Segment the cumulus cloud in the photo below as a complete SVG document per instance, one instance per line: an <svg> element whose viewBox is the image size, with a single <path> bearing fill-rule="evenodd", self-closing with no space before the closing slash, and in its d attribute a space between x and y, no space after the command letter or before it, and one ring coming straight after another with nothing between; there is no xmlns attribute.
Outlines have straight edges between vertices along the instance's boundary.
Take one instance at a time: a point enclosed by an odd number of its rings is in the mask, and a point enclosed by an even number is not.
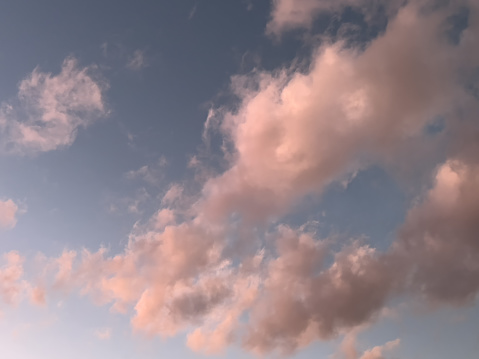
<svg viewBox="0 0 479 359"><path fill-rule="evenodd" d="M402 9L390 23L385 34L376 39L363 51L344 47L340 42L322 46L314 53L309 70L303 72L295 68L269 73L265 72L234 78L233 88L239 99L238 109L225 114L220 128L233 147L231 168L220 176L209 180L204 187L205 200L204 209L212 218L235 211L255 219L261 219L274 214L280 214L296 200L308 193L318 193L329 183L372 162L380 163L394 157L414 139L420 141L423 137L424 127L438 116L450 113L458 103L469 97L460 81L460 75L472 70L473 66L466 52L476 52L470 43L455 45L448 43L440 34L442 23L448 14L444 10L423 16L413 4Z"/></svg>
<svg viewBox="0 0 479 359"><path fill-rule="evenodd" d="M0 110L0 143L2 152L13 154L31 154L49 151L69 146L74 142L79 128L88 126L98 118L106 115L107 111L103 94L106 85L92 76L93 67L79 68L76 59L70 57L64 61L60 73L54 74L42 72L37 68L28 76L20 82L17 99L2 103Z"/></svg>
<svg viewBox="0 0 479 359"><path fill-rule="evenodd" d="M16 225L17 221L18 205L10 199L2 202L0 199L0 229L11 229Z"/></svg>
<svg viewBox="0 0 479 359"><path fill-rule="evenodd" d="M36 287L31 288L30 300L32 304L39 306L44 306L46 303L46 293L45 288L44 288L40 286L36 286Z"/></svg>
<svg viewBox="0 0 479 359"><path fill-rule="evenodd" d="M395 250L400 255L404 256L404 262L411 263L413 270L411 279L413 288L429 300L434 302L463 304L474 300L479 290L479 196L476 189L479 184L479 163L468 163L456 158L452 158L439 167L435 179L435 185L429 192L424 201L410 210L405 223L400 232L400 239Z"/></svg>
<svg viewBox="0 0 479 359"><path fill-rule="evenodd" d="M162 156L159 161L153 164L149 165L145 165L136 170L128 171L125 175L126 178L130 180L142 180L147 183L154 186L158 186L162 182L164 169L168 164L166 157Z"/></svg>
<svg viewBox="0 0 479 359"><path fill-rule="evenodd" d="M363 352L360 356L357 348L356 337L357 332L353 331L345 336L344 340L341 344L341 352L342 356L346 359L385 359L385 353L390 352L397 348L400 343L400 339L393 340L386 343L384 345L376 346Z"/></svg>
<svg viewBox="0 0 479 359"><path fill-rule="evenodd" d="M114 311L125 312L128 307L134 306L135 315L132 319L133 328L151 335L170 337L190 326L194 326L198 329L189 336L188 343L193 348L210 352L216 352L232 341L239 317L255 297L258 280L255 268L259 265L260 258L252 259L250 266L234 267L230 261L220 258L223 244L220 228L207 228L198 222L173 226L166 226L162 231L154 230L133 236L125 253L110 258L104 249L94 253L85 250L79 254L73 251L67 252L51 263L55 273L54 288L68 291L79 287L82 294L91 296L96 303L101 304L111 303Z"/></svg>
<svg viewBox="0 0 479 359"><path fill-rule="evenodd" d="M478 274L478 229L479 198L476 194L479 172L476 152L465 145L451 145L446 162L438 169L433 186L409 212L395 244L385 254L359 241L351 241L334 253L328 239L320 239L316 234L267 221L291 210L291 205L309 193L318 194L329 184L372 163L382 164L397 156L413 140L424 141L424 127L440 115L446 118L446 131L452 136L459 131L456 114L474 100L463 77L479 65L479 58L470 29L462 33L458 44L451 43L443 34L444 22L456 8L447 6L425 13L412 3L402 9L391 20L385 33L373 41L363 50L347 48L340 43L322 45L313 55L308 70L291 68L233 78L233 88L238 98L236 110L221 109L216 112L224 116L218 125L231 150L224 154L230 166L222 175L209 177L199 198L186 213L176 210L185 189L174 183L162 198L161 207L147 224L135 226L124 252L110 257L104 248L96 252L66 252L53 262L55 288L78 289L99 304L110 304L113 310L123 312L131 307L135 310L131 322L134 329L166 338L188 330L187 344L194 350L215 354L235 340L255 353L291 353L315 340L325 340L375 321L394 294L411 291L430 301L462 304L475 298L479 289ZM360 354L351 350L353 358L378 359L399 342L395 341ZM471 7L470 24L476 30L478 12ZM240 252L238 240L249 249ZM468 145L477 143L477 137L471 136Z"/></svg>

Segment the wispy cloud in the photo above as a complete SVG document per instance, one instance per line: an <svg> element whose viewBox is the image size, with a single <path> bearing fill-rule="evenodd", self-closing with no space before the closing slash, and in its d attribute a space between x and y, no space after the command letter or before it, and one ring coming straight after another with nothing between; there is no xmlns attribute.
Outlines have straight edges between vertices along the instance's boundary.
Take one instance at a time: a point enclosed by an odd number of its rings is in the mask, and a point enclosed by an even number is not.
<svg viewBox="0 0 479 359"><path fill-rule="evenodd" d="M114 310L125 313L133 307L132 327L148 334L169 337L188 330L187 343L193 350L215 354L237 340L247 350L261 354L275 353L291 354L317 340L327 340L341 333L352 333L357 328L374 322L395 295L409 294L428 303L464 304L473 301L479 292L479 250L477 245L479 205L479 162L477 155L476 103L460 79L479 65L479 53L474 41L479 17L479 9L470 10L472 33L464 33L459 44L453 45L441 39L442 23L454 10L453 6L436 11L425 12L411 2L390 19L387 31L361 49L345 47L343 43L326 42L312 53L309 69L292 67L234 77L231 88L238 100L233 109L225 108L210 112L205 129L206 133L214 127L223 138L227 168L222 174L210 174L186 211L181 211L185 188L173 183L158 204L158 209L148 222L135 224L123 253L111 255L103 248L97 251L67 252L53 261L53 288L77 288L100 304L110 303ZM435 116L454 113L461 109L461 122L452 115L445 120L450 135L446 160L435 170L433 188L426 190L409 211L393 245L383 253L360 240L352 240L338 248L306 226L297 228L280 223L282 216L293 211L297 203L306 196L320 194L328 184L339 181L372 164L385 165L398 158L412 141L424 141L424 128ZM344 343L344 353L348 358L379 359L400 343L396 340L360 353L355 347L355 337ZM131 179L154 180L151 167L145 166L126 175Z"/></svg>
<svg viewBox="0 0 479 359"><path fill-rule="evenodd" d="M112 332L111 328L100 328L96 330L95 329L94 335L100 340L108 340L111 338Z"/></svg>
<svg viewBox="0 0 479 359"><path fill-rule="evenodd" d="M140 50L135 50L133 54L130 57L128 61L126 66L131 70L138 71L148 66L148 64L146 56L144 51Z"/></svg>
<svg viewBox="0 0 479 359"><path fill-rule="evenodd" d="M191 9L188 16L188 20L191 20L195 15L198 7L198 3L195 3L193 7Z"/></svg>
<svg viewBox="0 0 479 359"><path fill-rule="evenodd" d="M165 169L168 164L168 160L163 155L159 160L154 163L149 165L145 165L135 170L128 171L124 176L129 180L140 180L154 186L159 186L163 181L165 177Z"/></svg>
<svg viewBox="0 0 479 359"><path fill-rule="evenodd" d="M2 255L5 263L0 269L0 300L5 303L11 305L17 305L24 295L27 288L27 284L23 279L23 265L24 259L17 251L12 251Z"/></svg>
<svg viewBox="0 0 479 359"><path fill-rule="evenodd" d="M76 59L69 57L63 63L61 73L54 75L42 72L37 68L28 76L20 82L18 95L17 99L2 103L0 110L0 149L3 153L24 155L45 152L69 146L73 143L80 128L86 127L99 118L108 114L103 93L107 87L104 82L96 79L92 74L94 67L79 68Z"/></svg>
<svg viewBox="0 0 479 359"><path fill-rule="evenodd" d="M323 12L336 13L347 7L353 7L356 11L360 11L367 16L372 15L377 11L385 8L387 12L392 13L405 3L401 0L390 0L386 2L370 0L272 0L272 7L271 18L267 26L267 33L279 37L286 31L293 30L298 28L309 29L319 14Z"/></svg>
<svg viewBox="0 0 479 359"><path fill-rule="evenodd" d="M16 203L10 199L4 201L0 200L0 229L10 229L16 226L17 220L17 216L19 209Z"/></svg>

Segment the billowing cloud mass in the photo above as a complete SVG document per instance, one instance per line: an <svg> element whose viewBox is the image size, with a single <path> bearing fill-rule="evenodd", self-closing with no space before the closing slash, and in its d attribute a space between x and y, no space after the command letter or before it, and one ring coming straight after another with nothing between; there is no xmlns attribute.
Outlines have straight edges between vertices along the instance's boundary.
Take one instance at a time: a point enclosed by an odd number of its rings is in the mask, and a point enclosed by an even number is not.
<svg viewBox="0 0 479 359"><path fill-rule="evenodd" d="M328 339L338 334L343 329L352 328L369 321L384 306L389 295L394 288L396 279L387 264L372 248L354 243L346 247L334 256L334 263L329 267L324 268L325 246L305 233L297 233L288 228L281 228L277 243L278 257L269 262L263 285L263 293L252 310L251 318L245 340L245 346L255 352L264 353L276 350L287 353L309 344L314 338Z"/></svg>
<svg viewBox="0 0 479 359"><path fill-rule="evenodd" d="M397 244L397 252L405 256L404 261L409 262L413 265L412 281L411 285L425 297L429 300L436 302L463 303L473 301L479 289L479 196L476 189L479 185L479 162L468 163L458 158L450 159L439 168L435 180L435 185L429 192L424 202L412 208L408 214L406 221L400 232L400 240Z"/></svg>
<svg viewBox="0 0 479 359"><path fill-rule="evenodd" d="M212 217L236 211L253 218L263 218L273 214L281 214L292 202L308 193L320 192L326 185L368 163L386 161L412 140L421 140L425 126L439 116L447 116L457 104L469 97L460 81L464 73L471 72L478 62L469 63L471 58L468 54L476 51L472 43L453 45L440 35L446 14L445 9L424 17L413 4L402 9L388 27L386 33L375 40L363 51L347 48L341 43L322 46L315 52L309 69L304 73L294 69L286 69L273 73L261 73L233 79L233 88L241 99L239 110L225 114L222 129L234 148L234 162L231 168L222 175L209 181L204 188L206 198L205 209Z"/></svg>
<svg viewBox="0 0 479 359"><path fill-rule="evenodd" d="M132 69L130 70L138 71L148 66L146 59L145 54L144 52L140 50L136 50L130 58L127 63L127 68Z"/></svg>
<svg viewBox="0 0 479 359"><path fill-rule="evenodd" d="M17 217L18 208L17 204L10 199L5 201L0 200L0 229L8 229L12 228L16 225L17 221L16 215Z"/></svg>
<svg viewBox="0 0 479 359"><path fill-rule="evenodd" d="M229 167L225 172L206 181L199 198L185 211L183 186L172 185L161 202L161 207L148 223L135 226L124 252L110 257L104 248L96 252L66 251L50 265L55 269L52 288L72 290L76 288L99 304L110 304L115 311L126 312L133 307L132 327L136 330L165 338L187 330L187 343L194 350L213 353L236 341L254 353L291 353L315 340L326 340L374 321L391 298L398 294L411 293L429 302L464 304L474 299L479 291L479 194L479 164L472 148L477 149L477 136L470 135L465 142L455 138L464 125L473 134L475 98L467 76L479 66L479 53L477 49L478 8L469 4L469 27L460 34L458 43L450 41L446 33L448 19L464 1L426 11L412 2L391 17L386 31L363 49L349 48L341 42L324 44L313 53L309 69L290 68L233 78L232 87L238 99L236 110L217 109L219 128L224 140ZM335 252L329 238L319 238L316 233L271 222L292 210L292 205L308 194L319 194L327 185L371 164L383 165L395 158L413 141L425 141L426 127L438 117L446 119L442 145L447 149L447 159L437 168L432 185L409 211L395 243L388 251L381 252L359 240L351 240ZM364 359L380 359L399 342L395 341L350 357ZM286 4L294 2L276 1L272 17ZM320 2L300 1L306 8Z"/></svg>
<svg viewBox="0 0 479 359"><path fill-rule="evenodd" d="M71 145L75 139L79 128L87 126L100 117L106 115L107 111L103 94L106 85L92 76L92 67L79 68L75 58L67 58L64 62L60 73L55 75L42 72L37 68L28 76L20 82L17 99L2 103L0 110L0 149L3 153L16 154L31 154L53 150Z"/></svg>

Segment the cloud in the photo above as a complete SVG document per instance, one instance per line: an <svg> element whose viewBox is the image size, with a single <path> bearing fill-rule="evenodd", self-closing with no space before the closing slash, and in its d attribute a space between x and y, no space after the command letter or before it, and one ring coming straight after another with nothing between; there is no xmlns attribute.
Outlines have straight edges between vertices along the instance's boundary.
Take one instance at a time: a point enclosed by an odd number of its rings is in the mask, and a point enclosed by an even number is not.
<svg viewBox="0 0 479 359"><path fill-rule="evenodd" d="M387 12L392 13L400 7L405 2L401 0L391 0L386 2L378 0L272 0L272 5L271 18L267 25L267 33L273 35L278 36L287 31L301 28L306 29L310 29L314 21L320 13L334 13L339 12L348 6L367 15L371 16L376 12L385 8Z"/></svg>
<svg viewBox="0 0 479 359"><path fill-rule="evenodd" d="M2 202L0 199L0 229L10 229L16 226L17 221L18 205L10 199Z"/></svg>
<svg viewBox="0 0 479 359"><path fill-rule="evenodd" d="M235 77L232 86L239 100L235 109L222 108L214 113L224 116L217 124L223 136L229 168L219 176L209 176L199 198L187 211L181 211L184 188L176 183L170 187L150 222L135 225L125 250L118 255L108 255L107 250L67 252L53 261L55 288L69 290L76 288L99 304L110 304L113 311L126 312L133 307L132 327L147 334L168 337L187 331L187 344L194 350L209 353L221 352L229 343L238 342L252 352L290 354L316 340L326 340L376 321L392 297L406 293L420 294L426 302L465 304L474 299L479 289L477 236L479 232L479 198L475 190L478 185L477 138L467 126L474 127L468 119L457 120L475 100L468 90L463 77L479 65L479 56L470 29L462 34L459 44L452 44L442 34L444 21L456 10L454 6L424 13L411 3L391 18L386 32L363 49L346 48L342 43L324 44L313 53L309 69L290 68ZM279 224L281 216L293 210L293 205L307 194L318 195L327 185L372 164L384 165L397 158L412 141L425 142L424 128L439 115L446 118L446 143L448 159L438 168L433 185L410 211L394 245L383 253L358 240L349 242L334 251L328 238L318 238L317 234ZM395 341L360 354L351 350L353 357L378 359L399 343ZM471 7L470 26L475 29L478 13ZM466 143L453 139L464 131L470 134ZM142 177L148 170L140 170Z"/></svg>
<svg viewBox="0 0 479 359"><path fill-rule="evenodd" d="M111 338L111 334L112 332L111 328L101 328L96 330L95 331L95 336L100 340L108 340Z"/></svg>
<svg viewBox="0 0 479 359"><path fill-rule="evenodd" d="M117 214L128 213L137 215L142 214L145 208L150 203L153 198L149 191L144 187L140 187L135 190L133 194L129 196L119 197L114 197L108 200L107 207L108 212Z"/></svg>
<svg viewBox="0 0 479 359"><path fill-rule="evenodd" d="M157 186L161 183L164 178L164 169L168 164L166 157L162 156L159 161L153 164L149 165L145 165L136 170L128 171L125 175L126 178L130 180L142 180L150 185Z"/></svg>
<svg viewBox="0 0 479 359"><path fill-rule="evenodd" d="M385 352L390 351L397 347L400 343L400 339L395 339L397 340L391 341L382 346L377 346L369 350L365 351L361 357L358 359L386 359L383 355L384 350Z"/></svg>
<svg viewBox="0 0 479 359"><path fill-rule="evenodd" d="M479 196L475 190L479 184L479 162L468 163L456 158L452 158L440 166L436 174L434 187L429 191L424 201L410 210L405 222L400 231L400 238L396 248L398 255L402 256L404 263L410 263L413 269L411 281L411 286L428 300L437 303L454 303L458 304L471 303L476 297L479 287L479 247L477 240L479 233Z"/></svg>
<svg viewBox="0 0 479 359"><path fill-rule="evenodd" d="M46 293L45 288L44 288L40 286L37 286L31 289L31 291L30 300L32 304L39 306L44 306L46 303Z"/></svg>
<svg viewBox="0 0 479 359"><path fill-rule="evenodd" d="M184 189L180 184L172 184L168 190L167 190L162 199L162 203L165 204L170 205L177 201L182 197Z"/></svg>
<svg viewBox="0 0 479 359"><path fill-rule="evenodd" d="M310 67L305 71L295 68L235 77L231 86L240 100L234 111L223 110L224 116L220 128L232 149L226 157L233 158L230 169L220 176L209 179L204 188L204 211L213 218L234 212L255 220L283 214L295 201L307 194L319 194L326 185L371 163L384 164L393 158L397 161L400 153L414 141L420 143L424 140L424 127L439 115L447 116L459 103L470 97L460 79L463 73L469 73L479 62L470 63L470 54L476 52L470 43L451 44L440 37L442 23L449 13L442 11L423 16L413 4L404 8L391 20L385 33L373 41L363 50L347 48L341 43L323 45L313 54Z"/></svg>
<svg viewBox="0 0 479 359"><path fill-rule="evenodd" d="M386 343L380 346L376 346L371 349L366 350L362 355L359 355L356 343L356 337L357 333L354 331L345 336L344 340L341 344L341 352L345 359L385 359L384 353L389 352L397 348L400 344L400 338Z"/></svg>
<svg viewBox="0 0 479 359"><path fill-rule="evenodd" d="M26 282L22 281L23 273L23 265L24 259L18 252L12 251L3 255L4 261L6 262L0 269L0 300L9 305L15 305L19 303L27 286Z"/></svg>
<svg viewBox="0 0 479 359"><path fill-rule="evenodd" d="M131 70L136 71L138 71L148 66L148 64L144 51L139 50L135 50L133 54L128 61L126 66Z"/></svg>
<svg viewBox="0 0 479 359"><path fill-rule="evenodd" d="M325 258L327 253L325 244L307 234L284 227L280 229L277 245L278 256L269 262L261 297L252 309L250 321L244 344L250 350L263 354L273 351L289 354L317 339L327 340L346 330L371 321L383 307L395 287L397 278L387 263L373 248L355 243L345 247L335 255L333 264L325 269Z"/></svg>
<svg viewBox="0 0 479 359"><path fill-rule="evenodd" d="M37 68L28 76L19 83L18 99L2 103L0 110L0 147L2 152L10 154L32 154L49 151L69 146L74 142L79 128L86 127L100 117L105 116L108 112L105 105L103 93L107 85L92 76L93 67L79 68L76 59L69 57L63 63L61 73L54 75L42 72Z"/></svg>

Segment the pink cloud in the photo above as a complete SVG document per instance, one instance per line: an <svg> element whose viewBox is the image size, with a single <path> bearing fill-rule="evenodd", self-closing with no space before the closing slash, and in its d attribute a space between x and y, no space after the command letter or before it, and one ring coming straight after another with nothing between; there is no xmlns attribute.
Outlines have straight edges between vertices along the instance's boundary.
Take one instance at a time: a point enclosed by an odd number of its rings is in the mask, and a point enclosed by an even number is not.
<svg viewBox="0 0 479 359"><path fill-rule="evenodd" d="M274 351L287 354L307 345L312 341L318 339L326 340L346 330L371 321L383 307L395 288L397 278L388 265L374 249L354 243L335 254L335 260L331 266L325 267L324 258L328 253L325 242L321 242L307 234L295 231L289 228L281 228L277 244L278 257L270 261L264 281L264 289L258 302L253 306L244 345L249 349L262 354Z"/></svg>
<svg viewBox="0 0 479 359"><path fill-rule="evenodd" d="M292 205L307 194L318 194L330 183L337 181L372 163L382 164L397 156L413 140L422 141L424 128L436 115L450 115L457 106L469 106L470 97L459 80L458 73L466 73L479 64L479 55L470 34L466 33L458 46L452 45L439 36L443 20L451 13L449 8L423 15L414 4L404 7L391 21L385 34L374 40L363 51L347 48L342 44L326 44L315 52L306 71L295 68L234 78L233 83L239 102L238 111L218 110L224 117L219 123L221 132L233 150L224 155L231 165L222 175L208 177L199 200L183 212L183 186L172 185L161 202L162 207L147 224L135 226L124 252L110 257L106 250L64 253L51 264L55 270L53 288L78 289L99 304L110 304L113 310L124 312L133 307L132 328L147 334L167 337L188 331L187 344L196 351L215 354L233 342L241 342L244 348L257 353L291 353L316 340L326 340L376 320L394 294L419 293L427 302L466 303L475 298L479 289L477 236L479 232L478 165L473 147L478 138L471 135L466 143L450 144L447 161L438 169L432 189L410 210L396 242L385 254L359 241L352 241L335 253L315 234L281 225L270 231L264 229L271 225L270 219L291 212ZM361 359L380 359L397 341L363 352ZM447 130L453 135L460 131L448 116ZM477 24L478 13L472 11L470 24ZM351 350L353 358L359 353Z"/></svg>
<svg viewBox="0 0 479 359"><path fill-rule="evenodd" d="M2 202L0 199L0 229L10 229L16 226L17 221L18 205L10 199Z"/></svg>
<svg viewBox="0 0 479 359"><path fill-rule="evenodd" d="M20 82L17 101L3 103L0 112L0 143L3 152L18 154L31 154L53 150L71 145L75 139L78 129L89 125L98 118L106 115L107 111L104 101L103 93L106 85L92 76L93 67L78 68L77 60L73 58L67 58L63 63L60 74L43 73L37 68L28 76Z"/></svg>
<svg viewBox="0 0 479 359"><path fill-rule="evenodd" d="M272 0L272 7L271 18L267 26L267 33L278 36L287 31L299 28L310 29L314 21L320 13L335 13L343 9L348 6L352 7L364 13L368 16L372 15L382 6L386 7L391 13L404 3L404 1L398 0L390 0L386 2L375 0Z"/></svg>
<svg viewBox="0 0 479 359"><path fill-rule="evenodd" d="M341 43L323 45L313 55L310 68L303 72L295 68L269 73L265 72L233 78L233 88L239 99L238 110L226 113L220 126L225 138L230 141L233 151L226 155L233 158L231 168L220 176L212 178L205 185L203 211L213 219L235 211L250 219L261 220L268 216L281 215L298 199L309 193L319 193L328 184L370 163L385 163L396 157L414 141L421 142L425 125L437 116L450 113L455 105L470 97L459 81L459 72L471 71L473 65L466 60L466 51L476 52L469 42L455 47L438 36L446 13L439 12L426 16L420 15L414 4L402 9L390 23L385 34L376 39L363 51L347 48Z"/></svg>
<svg viewBox="0 0 479 359"><path fill-rule="evenodd" d="M101 340L109 340L111 337L111 328L102 328L95 330L95 333L94 333L97 338Z"/></svg>
<svg viewBox="0 0 479 359"><path fill-rule="evenodd" d="M22 280L23 274L23 266L24 258L20 256L18 252L12 251L3 255L5 263L0 269L0 299L7 304L12 305L18 304L22 297L23 293L26 288L26 283Z"/></svg>
<svg viewBox="0 0 479 359"><path fill-rule="evenodd" d="M341 344L340 352L345 359L385 359L385 353L390 352L397 348L400 344L400 338L386 343L384 345L376 346L363 352L361 356L357 348L356 338L357 332L353 331L345 336Z"/></svg>

